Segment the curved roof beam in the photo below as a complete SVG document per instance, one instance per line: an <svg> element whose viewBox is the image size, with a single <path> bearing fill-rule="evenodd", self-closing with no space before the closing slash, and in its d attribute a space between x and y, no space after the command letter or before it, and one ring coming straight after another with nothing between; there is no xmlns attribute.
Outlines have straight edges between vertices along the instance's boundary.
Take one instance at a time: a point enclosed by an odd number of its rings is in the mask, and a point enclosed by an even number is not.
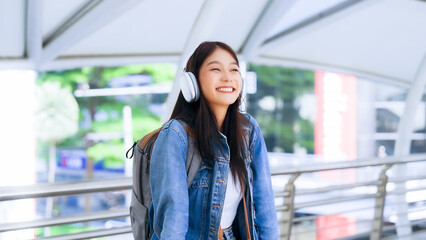
<svg viewBox="0 0 426 240"><path fill-rule="evenodd" d="M409 81L397 78L391 76L379 75L375 73L365 71L353 68L344 67L333 65L315 62L304 61L291 59L287 59L264 57L260 56L258 57L254 57L250 62L255 64L276 65L285 67L289 67L305 69L309 69L314 71L320 69L328 71L337 72L345 74L357 76L357 77L371 80L377 82L384 83L396 86L405 88L409 88L411 83Z"/></svg>
<svg viewBox="0 0 426 240"><path fill-rule="evenodd" d="M252 29L242 48L241 53L245 61L250 61L251 58L256 55L259 48L265 39L267 35L276 22L292 7L296 0L290 0L286 1L280 0L270 0L269 2L262 12L262 13L258 20Z"/></svg>
<svg viewBox="0 0 426 240"><path fill-rule="evenodd" d="M179 62L180 58L180 55L176 54L162 55L109 55L105 56L105 55L100 56L94 55L90 57L81 58L65 57L61 57L54 60L44 65L40 70L45 71L49 71L59 69L66 69L79 68L83 66L89 67L90 66L114 66L123 65L140 64L147 63L145 64L172 62Z"/></svg>
<svg viewBox="0 0 426 240"><path fill-rule="evenodd" d="M412 138L411 136L415 127L414 120L418 109L426 86L426 56L425 54L423 60L419 67L416 75L406 97L404 110L398 128L398 136L395 142L394 155L397 156L405 156L410 155L410 151ZM396 204L396 212L398 215L398 219L396 226L398 236L402 236L411 235L412 231L408 217L408 206L406 202L406 194L399 194L394 196L394 198L398 204ZM406 164L394 166L395 172L395 178L404 178L408 175ZM404 183L397 183L394 188L400 192L402 192L407 189Z"/></svg>
<svg viewBox="0 0 426 240"><path fill-rule="evenodd" d="M376 4L383 0L370 1L366 0L348 0L329 9L311 17L290 28L285 30L270 38L266 40L260 48L259 53L266 52L288 42L293 40L298 37L314 30L321 27L345 17L351 14L371 5Z"/></svg>
<svg viewBox="0 0 426 240"><path fill-rule="evenodd" d="M106 1L92 0L81 9L76 16L74 16L62 26L51 36L47 39L39 61L36 64L36 68L41 68L45 64L51 61L86 37L90 35L117 18L129 10L134 8L135 5L143 1L141 0L110 0Z"/></svg>
<svg viewBox="0 0 426 240"><path fill-rule="evenodd" d="M9 58L5 60L0 59L0 70L8 70L12 69L19 70L34 70L34 63L27 59L18 58L12 59L13 58Z"/></svg>
<svg viewBox="0 0 426 240"><path fill-rule="evenodd" d="M169 94L166 103L166 109L164 117L163 115L163 120L166 121L171 114L176 100L178 96L180 90L179 77L182 70L185 66L187 60L197 46L203 41L211 39L212 34L219 19L217 16L220 16L227 2L226 0L206 0L198 14L197 18L195 21L188 39L187 39L185 47L182 52L181 58L179 62L177 73L174 80L171 92Z"/></svg>

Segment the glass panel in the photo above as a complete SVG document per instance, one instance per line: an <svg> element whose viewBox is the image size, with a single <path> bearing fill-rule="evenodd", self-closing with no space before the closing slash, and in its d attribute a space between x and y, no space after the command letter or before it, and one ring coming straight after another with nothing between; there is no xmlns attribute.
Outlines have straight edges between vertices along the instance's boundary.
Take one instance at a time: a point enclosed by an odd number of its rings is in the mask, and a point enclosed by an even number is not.
<svg viewBox="0 0 426 240"><path fill-rule="evenodd" d="M131 175L126 168L125 149L126 139L129 143L142 137L149 132L161 126L162 122L161 117L164 113L163 107L176 72L176 66L169 64L155 64L153 65L138 65L106 68L102 67L95 67L52 72L46 72L40 73L37 82L40 91L39 102L45 105L36 113L44 116L43 121L35 121L36 126L46 126L37 132L37 182L49 182L49 175L54 176L50 181L76 181L88 179L113 178L118 178ZM128 189L121 191L105 192L48 198L39 198L35 200L37 218L56 217L116 209L128 209L131 193ZM46 228L37 229L37 236L54 235L91 229L119 227L127 224L125 218L120 218ZM157 84L162 84L163 93L151 94L147 87L152 87ZM60 138L55 133L67 132L62 130L73 127L75 123L77 131L67 134L62 134ZM68 123L65 119L73 114L77 116L74 123ZM71 111L69 102L75 102L78 108ZM129 135L125 129L132 129Z"/></svg>
<svg viewBox="0 0 426 240"><path fill-rule="evenodd" d="M411 148L410 152L413 153L426 153L426 140L424 139L420 140L415 140L411 141ZM422 136L425 138L426 138L426 136Z"/></svg>
<svg viewBox="0 0 426 240"><path fill-rule="evenodd" d="M275 152L300 153L313 153L314 149L314 142L313 130L315 114L314 76L313 71L258 65L250 65L249 69L257 73L257 93L248 95L248 105L247 112L253 116L258 122L263 132L268 151Z"/></svg>
<svg viewBox="0 0 426 240"><path fill-rule="evenodd" d="M377 108L376 111L376 132L397 132L400 118L397 114L389 109L383 108Z"/></svg>
<svg viewBox="0 0 426 240"><path fill-rule="evenodd" d="M78 128L74 134L69 134L55 140L50 127L38 132L39 139L37 145L38 167L37 182L47 182L49 151L53 143L56 161L55 181L71 181L83 179L120 177L125 175L124 143L125 139L125 127L131 128L130 141L137 140L149 132L161 126L162 122L161 117L164 111L163 107L176 72L176 66L169 64L154 64L152 65L136 65L120 67L94 67L52 72L46 72L40 73L37 83L41 89L45 90L40 98L41 101L48 101L50 94L54 95L55 91L48 93L49 83L58 83L54 88L76 99L78 106ZM56 109L48 111L56 111L55 116L47 119L52 122L62 114L71 115L61 97L57 96L52 103L49 102L46 106L56 106ZM164 93L153 94L144 89L157 84L163 84ZM58 131L69 126L61 127L64 122L59 123ZM35 122L36 126L45 124L42 122ZM130 121L125 123L126 117Z"/></svg>
<svg viewBox="0 0 426 240"><path fill-rule="evenodd" d="M394 152L395 140L378 140L376 141L375 142L375 150L376 148L375 156L383 157L393 155Z"/></svg>

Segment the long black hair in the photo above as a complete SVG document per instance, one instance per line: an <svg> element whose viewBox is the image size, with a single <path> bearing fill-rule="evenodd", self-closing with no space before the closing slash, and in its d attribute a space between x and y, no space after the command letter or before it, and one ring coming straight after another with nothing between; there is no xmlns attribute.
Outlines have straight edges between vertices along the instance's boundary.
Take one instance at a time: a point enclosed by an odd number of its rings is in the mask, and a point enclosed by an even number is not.
<svg viewBox="0 0 426 240"><path fill-rule="evenodd" d="M195 137L196 145L205 164L212 166L217 159L213 146L213 143L219 144L219 131L217 121L215 116L211 110L206 99L203 95L200 88L200 97L198 101L191 103L186 102L181 92L180 92L172 113L171 119L182 119L189 125L191 133ZM234 179L238 178L245 182L246 178L245 163L244 158L248 147L245 138L246 131L244 129L249 123L246 117L240 112L239 108L241 101L241 93L236 101L229 106L222 126L222 132L227 138L227 142L230 149L230 168ZM198 85L200 87L199 75L199 70L206 59L218 48L226 50L235 60L239 66L238 58L232 48L224 43L215 41L213 42L204 42L199 45L188 60L186 67L186 72L192 72L197 79Z"/></svg>

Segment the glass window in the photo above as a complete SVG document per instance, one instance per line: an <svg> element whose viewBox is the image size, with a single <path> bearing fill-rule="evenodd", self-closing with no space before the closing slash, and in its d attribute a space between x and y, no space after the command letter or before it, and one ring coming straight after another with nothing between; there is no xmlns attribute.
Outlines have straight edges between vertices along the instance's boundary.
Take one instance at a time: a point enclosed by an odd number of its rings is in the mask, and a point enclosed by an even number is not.
<svg viewBox="0 0 426 240"><path fill-rule="evenodd" d="M312 71L279 67L259 65L250 65L248 70L256 72L257 78L257 93L248 95L248 101L247 112L253 116L258 122L263 132L268 151L275 152L297 153L298 152L313 153L314 149L314 139L313 132L315 108L314 81L314 75Z"/></svg>

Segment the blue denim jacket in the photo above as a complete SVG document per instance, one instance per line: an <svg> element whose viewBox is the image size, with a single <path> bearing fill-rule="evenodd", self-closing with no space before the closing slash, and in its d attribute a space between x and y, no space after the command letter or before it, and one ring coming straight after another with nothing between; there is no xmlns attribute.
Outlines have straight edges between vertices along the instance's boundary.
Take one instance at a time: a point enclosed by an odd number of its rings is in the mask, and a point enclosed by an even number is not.
<svg viewBox="0 0 426 240"><path fill-rule="evenodd" d="M188 141L187 135L182 125L177 120L172 120L164 125L155 143L151 157L150 178L152 197L152 203L150 209L150 220L154 233L151 239L179 240L184 239L217 240L225 194L229 167L229 148L226 138L222 133L220 140L221 146L216 146L215 150L219 156L213 167L208 167L203 162L190 188L188 188L186 181L187 175L185 165ZM259 127L254 118L247 114L250 123L249 136L250 141L245 160L249 179L247 184L245 194L250 230L253 239L272 240L279 239L275 207L266 147ZM233 226L233 230L239 234L241 239L246 239L246 228L243 204L241 200ZM219 154L219 147L223 149L223 155Z"/></svg>

